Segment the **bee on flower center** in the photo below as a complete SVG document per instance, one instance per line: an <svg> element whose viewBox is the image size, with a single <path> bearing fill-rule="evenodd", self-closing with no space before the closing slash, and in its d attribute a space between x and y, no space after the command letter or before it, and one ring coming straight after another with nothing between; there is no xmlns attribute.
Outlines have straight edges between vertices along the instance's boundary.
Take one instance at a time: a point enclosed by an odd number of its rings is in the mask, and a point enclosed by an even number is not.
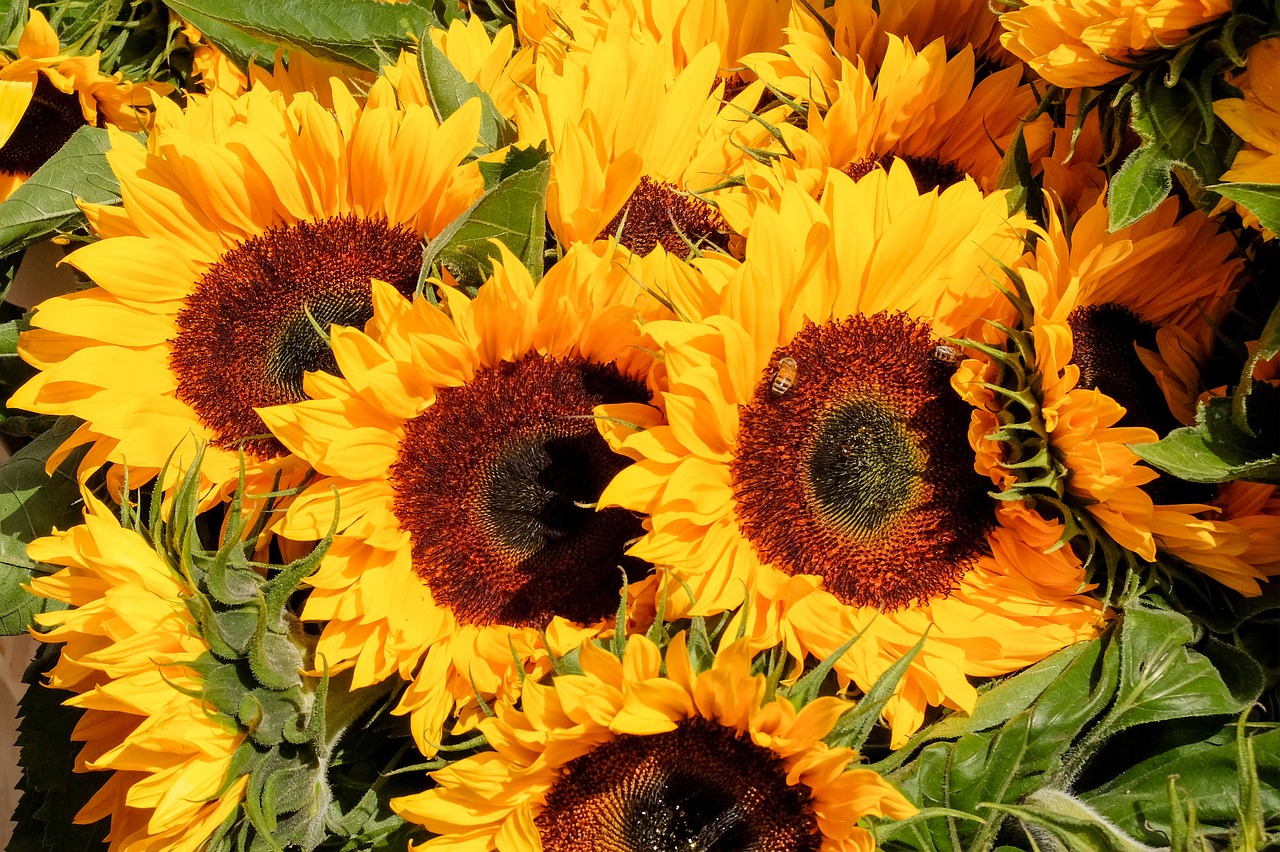
<svg viewBox="0 0 1280 852"><path fill-rule="evenodd" d="M792 388L796 380L798 369L797 361L789 357L784 357L779 360L778 369L773 378L771 389L773 394L777 396L783 396Z"/></svg>

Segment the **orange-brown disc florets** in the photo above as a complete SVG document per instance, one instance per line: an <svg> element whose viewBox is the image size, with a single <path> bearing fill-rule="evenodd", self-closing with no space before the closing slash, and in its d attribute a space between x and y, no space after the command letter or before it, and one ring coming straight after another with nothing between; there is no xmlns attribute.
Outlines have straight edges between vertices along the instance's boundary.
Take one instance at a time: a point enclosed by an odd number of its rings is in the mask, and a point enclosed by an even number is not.
<svg viewBox="0 0 1280 852"><path fill-rule="evenodd" d="M551 358L532 353L518 360L479 370L465 386L440 389L428 410L405 424L405 435L391 473L395 492L393 510L402 528L411 533L413 566L439 604L449 607L459 621L469 624L543 627L555 616L590 625L616 610L620 585L641 578L648 565L622 554L629 542L643 534L641 521L628 510L594 508L606 484L631 461L612 452L597 430L592 413L596 404L649 402L649 394L642 383L621 373L614 365L590 362L577 357Z"/></svg>
<svg viewBox="0 0 1280 852"><path fill-rule="evenodd" d="M645 176L641 177L638 185L622 209L602 230L598 237L618 236L619 242L638 255L647 255L660 243L667 252L684 258L691 252L691 246L700 247L710 244L725 247L726 224L712 205L694 196L679 192L671 184Z"/></svg>
<svg viewBox="0 0 1280 852"><path fill-rule="evenodd" d="M788 573L822 576L826 588L845 604L892 610L947 595L976 558L994 521L986 482L973 471L973 453L967 439L970 409L950 388L954 351L933 338L928 325L903 315L876 314L805 326L789 344L776 350L751 402L741 409L737 452L731 471L740 527L763 560ZM784 357L795 362L795 385L781 393L775 376Z"/></svg>
<svg viewBox="0 0 1280 852"><path fill-rule="evenodd" d="M954 163L944 162L932 157L900 156L891 154L882 156L866 158L853 162L840 170L856 181L877 168L888 170L895 160L900 159L907 164L920 193L946 189L964 180L967 174Z"/></svg>
<svg viewBox="0 0 1280 852"><path fill-rule="evenodd" d="M31 100L9 139L0 148L0 172L15 175L28 175L33 173L60 149L77 130L86 124L77 94L60 91L45 74L38 74Z"/></svg>
<svg viewBox="0 0 1280 852"><path fill-rule="evenodd" d="M551 852L690 852L697 850L769 850L773 852L818 852L824 839L814 814L809 788L803 784L789 785L783 761L769 749L756 745L747 735L710 720L694 717L681 721L673 731L648 736L622 735L569 762L546 795L546 804L535 819L544 850Z"/></svg>
<svg viewBox="0 0 1280 852"><path fill-rule="evenodd" d="M420 238L409 228L392 226L385 220L345 215L314 222L304 221L267 230L224 254L202 277L177 318L178 334L171 347L171 366L178 379L178 394L217 435L216 445L231 448L242 447L252 458L267 459L285 454L285 448L269 433L254 408L294 403L305 398L301 383L305 371L339 372L327 339L330 325L361 327L373 316L370 279L385 280L406 296L414 292L421 263Z"/></svg>

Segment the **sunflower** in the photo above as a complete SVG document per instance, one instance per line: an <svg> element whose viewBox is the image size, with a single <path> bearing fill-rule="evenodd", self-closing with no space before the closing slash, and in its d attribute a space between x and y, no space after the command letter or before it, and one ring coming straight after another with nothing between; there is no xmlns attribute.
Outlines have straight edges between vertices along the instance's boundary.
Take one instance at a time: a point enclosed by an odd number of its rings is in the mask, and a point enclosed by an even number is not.
<svg viewBox="0 0 1280 852"><path fill-rule="evenodd" d="M1047 151L1052 134L1050 117L1043 114L1030 123L1023 118L1036 110L1037 97L1030 87L1021 84L1021 71L1013 67L976 79L974 49L965 46L948 58L947 44L939 38L917 53L910 42L890 35L877 74L840 56L837 74L832 76L829 88L817 89L818 80L792 76L776 76L778 70L767 63L756 66L752 57L746 61L767 81L799 98L808 108L807 134L816 142L817 158L811 152L815 147L791 134L786 141L802 164L812 166L815 159L824 166L839 169L856 178L895 159L905 159L923 190L949 186L969 175L988 191L995 189L1004 152L1011 145L1015 131L1020 127L1033 163Z"/></svg>
<svg viewBox="0 0 1280 852"><path fill-rule="evenodd" d="M11 58L0 54L0 202L9 197L26 179L65 144L78 128L106 123L127 131L137 131L150 112L153 94L166 94L172 87L154 83L136 85L123 81L121 75L107 76L99 72L99 54L76 56L63 54L57 34L42 13L31 8L28 21L18 41L17 57Z"/></svg>
<svg viewBox="0 0 1280 852"><path fill-rule="evenodd" d="M110 816L109 849L113 852L142 852L153 849L195 852L241 802L247 779L225 784L233 756L245 738L233 721L217 716L198 696L203 681L187 666L209 650L185 601L192 591L137 532L121 527L112 510L85 492L85 523L30 543L28 551L32 559L66 567L52 575L32 580L32 593L71 605L71 609L36 615L36 640L64 644L47 685L76 694L64 703L85 710L72 738L84 743L77 758L77 771L111 771L109 778L77 816L77 822L92 822Z"/></svg>
<svg viewBox="0 0 1280 852"><path fill-rule="evenodd" d="M475 145L481 106L474 100L440 123L426 106L397 107L389 83L375 84L363 109L335 82L331 112L307 92L288 97L259 86L237 99L215 91L182 113L163 102L148 144L115 133L108 159L121 184L123 208L87 207L91 224L102 238L66 258L99 286L42 302L19 346L24 357L41 371L12 398L11 405L40 413L76 415L86 422L62 449L92 442L85 465L129 464L135 482L158 471L176 451L171 470L176 480L202 441L211 444L202 469L208 494L224 490L239 476L239 452L247 458L251 478L284 466L299 470L253 409L303 399L302 376L308 370L335 369L326 336L329 324L362 326L372 313L369 279L376 277L409 294L418 283L422 239L436 234L480 196L484 185L476 163L462 163Z"/></svg>
<svg viewBox="0 0 1280 852"><path fill-rule="evenodd" d="M1260 41L1248 51L1247 71L1232 82L1242 91L1242 97L1218 100L1213 103L1214 114L1227 124L1244 143L1242 148L1236 155L1229 170L1221 176L1223 182L1249 182L1269 184L1280 184L1280 110L1280 38ZM1257 216L1244 208L1239 207L1247 226L1260 228ZM1266 239L1274 239L1274 233L1262 228Z"/></svg>
<svg viewBox="0 0 1280 852"><path fill-rule="evenodd" d="M1101 86L1126 75L1151 51L1175 48L1198 28L1211 23L1231 12L1232 0L1053 0L1028 0L1017 9L1001 14L1000 22L1005 31L1000 42L1048 82L1064 88Z"/></svg>
<svg viewBox="0 0 1280 852"><path fill-rule="evenodd" d="M432 773L436 788L392 801L392 807L405 819L425 826L437 836L414 850L579 850L725 848L869 852L875 847L871 833L856 823L865 816L909 817L917 809L871 769L849 768L858 755L849 748L826 746L822 741L851 704L836 697L820 697L800 709L768 689L763 674L753 674L750 644L743 640L723 647L705 671L694 666L684 632L673 637L664 655L646 636L630 636L621 660L589 642L580 649L581 674L564 674L526 688L523 711L506 704L479 725L492 748Z"/></svg>
<svg viewBox="0 0 1280 852"><path fill-rule="evenodd" d="M965 677L1009 673L1093 633L1101 613L1093 602L1080 596L1080 563L1062 549L1048 554L1056 531L1018 504L998 510L986 494L991 484L973 471L980 438L970 434L971 410L950 387L960 351L948 338L975 335L984 318L1008 319L986 273L1020 256L1026 218L1009 214L1003 192L984 196L971 181L922 196L904 163L854 181L830 171L818 205L801 188L789 187L777 208L760 207L743 262L727 283L711 282L700 305L676 304L685 322L651 322L644 327L664 359L666 424L636 431L606 405L601 427L613 447L637 461L617 475L600 502L650 514L646 535L628 552L664 568L669 615L716 613L747 603L749 633L765 646L784 639L793 654L826 657L859 631L863 637L836 664L837 673L865 690L926 633L929 637L886 710L898 745L921 724L927 704L971 710L977 693Z"/></svg>
<svg viewBox="0 0 1280 852"><path fill-rule="evenodd" d="M517 687L522 670L542 674L550 663L540 648L543 629L555 646L613 630L622 585L639 620L649 603L648 565L622 554L627 544L642 533L640 520L625 510L595 511L596 499L612 475L629 461L612 453L594 428L592 410L599 402L626 403L629 419L648 416L650 355L640 349L635 305L642 295L615 246L604 244L598 253L583 245L570 250L535 289L527 270L508 252L473 302L448 290L447 312L422 300L411 304L380 281L374 290L375 314L367 332L335 328L331 340L341 377L310 372L304 381L310 400L260 410L275 436L323 476L294 502L277 531L289 539L323 538L337 514L337 537L316 576L303 616L326 622L317 650L335 670L354 667L355 688L423 668L400 703L423 750L434 751L447 712L478 693L492 696Z"/></svg>
<svg viewBox="0 0 1280 852"><path fill-rule="evenodd" d="M1049 443L1069 471L1066 490L1115 542L1149 562L1163 549L1246 595L1258 595L1272 559L1261 554L1253 539L1265 501L1229 498L1233 511L1214 505L1215 491L1164 477L1142 464L1128 445L1152 442L1180 424L1170 408L1190 386L1198 386L1198 372L1217 327L1229 309L1243 262L1234 256L1235 240L1200 212L1179 216L1179 201L1170 198L1133 226L1107 233L1108 210L1101 199L1079 219L1068 238L1056 216L1020 275L1035 307L1035 367L1044 378L1041 405ZM990 392L968 382L965 394L981 408L990 408ZM1158 290L1145 285L1154 275L1164 282ZM1167 371L1154 376L1147 365L1163 365ZM992 418L986 431L997 431ZM988 469L998 479L997 465Z"/></svg>
<svg viewBox="0 0 1280 852"><path fill-rule="evenodd" d="M684 258L696 247L727 246L726 227L716 208L699 194L740 171L750 148L762 147L769 137L766 125L752 121L751 112L764 88L759 82L745 88L727 104L722 101L724 83L717 83L719 51L709 44L678 73L669 72L664 46L650 39L600 41L591 50L569 52L558 70L552 61L539 56L535 86L519 112L520 137L531 142L546 140L552 151L547 213L552 230L564 246L614 236L630 250L643 256L660 244L669 252ZM784 109L766 113L764 122L781 123Z"/></svg>

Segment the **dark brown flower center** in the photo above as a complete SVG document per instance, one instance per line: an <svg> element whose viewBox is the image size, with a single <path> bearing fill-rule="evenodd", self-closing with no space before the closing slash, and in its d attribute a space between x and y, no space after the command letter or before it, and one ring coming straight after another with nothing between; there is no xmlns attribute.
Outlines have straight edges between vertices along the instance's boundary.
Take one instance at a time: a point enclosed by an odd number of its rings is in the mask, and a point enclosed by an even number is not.
<svg viewBox="0 0 1280 852"><path fill-rule="evenodd" d="M0 149L0 172L17 175L28 175L33 173L59 150L79 128L86 125L78 95L62 92L43 74L37 74L37 80L31 101L10 137Z"/></svg>
<svg viewBox="0 0 1280 852"><path fill-rule="evenodd" d="M1127 410L1117 425L1149 428L1161 436L1182 425L1174 416L1157 381L1138 356L1136 346L1155 350L1157 326L1143 320L1128 307L1115 303L1107 303L1100 305L1082 305L1072 310L1068 317L1073 339L1072 361L1080 370L1079 387L1103 392ZM1211 501L1215 493L1213 487L1197 486L1166 475L1143 487L1159 503L1199 503Z"/></svg>
<svg viewBox="0 0 1280 852"><path fill-rule="evenodd" d="M673 185L644 175L622 209L602 230L598 238L617 236L622 244L636 254L647 255L660 243L667 252L682 258L687 257L694 247L702 248L710 244L723 248L727 245L726 226L714 207L701 199L678 191Z"/></svg>
<svg viewBox="0 0 1280 852"><path fill-rule="evenodd" d="M285 454L285 448L269 434L254 408L302 401L302 376L307 371L339 372L327 339L331 324L361 327L372 317L371 278L385 280L406 296L415 289L421 261L420 237L411 230L350 214L323 220L273 228L232 249L212 264L197 284L177 318L178 336L171 342L171 366L178 379L178 398L193 408L203 422L216 433L216 445L244 449L252 458L265 459Z"/></svg>
<svg viewBox="0 0 1280 852"><path fill-rule="evenodd" d="M709 720L696 717L682 721L674 731L649 736L622 735L569 762L548 792L545 804L534 820L546 852L801 852L818 852L823 842L807 785L788 785L785 763L773 752L756 744L746 735Z"/></svg>
<svg viewBox="0 0 1280 852"><path fill-rule="evenodd" d="M928 157L902 156L888 154L880 156L872 156L847 165L841 170L856 181L878 168L888 170L894 161L900 159L907 164L921 194L936 190L943 190L964 180L966 173L955 164Z"/></svg>
<svg viewBox="0 0 1280 852"><path fill-rule="evenodd" d="M422 414L407 423L398 459L391 470L395 492L393 511L412 538L413 566L439 604L448 606L462 623L544 627L556 615L588 625L616 611L622 582L638 580L649 569L646 563L623 555L627 545L643 533L642 522L628 510L614 508L596 512L595 503L609 481L631 461L612 452L596 428L592 413L595 405L650 401L643 383L619 372L614 365L589 362L579 358L547 358L535 353L479 371L465 386L439 389L435 402Z"/></svg>
<svg viewBox="0 0 1280 852"><path fill-rule="evenodd" d="M981 551L994 518L987 481L977 475L967 433L971 410L949 387L954 368L925 324L902 315L877 314L804 327L787 346L777 349L750 403L741 408L737 450L731 469L739 525L763 561L791 574L821 575L828 591L847 604L891 610L947 595ZM794 384L780 393L779 377L794 362Z"/></svg>

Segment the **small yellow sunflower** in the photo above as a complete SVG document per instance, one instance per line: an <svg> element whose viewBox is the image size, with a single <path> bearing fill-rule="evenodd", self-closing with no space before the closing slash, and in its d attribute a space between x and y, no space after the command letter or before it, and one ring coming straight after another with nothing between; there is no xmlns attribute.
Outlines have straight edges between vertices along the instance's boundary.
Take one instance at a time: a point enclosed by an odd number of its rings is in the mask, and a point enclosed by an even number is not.
<svg viewBox="0 0 1280 852"><path fill-rule="evenodd" d="M92 442L85 465L129 465L134 483L157 472L176 451L170 470L176 481L193 457L198 443L211 443L202 470L208 494L226 490L239 476L239 451L247 457L251 479L283 465L300 469L267 431L253 408L301 400L303 372L334 368L326 334L330 324L362 326L372 313L369 279L377 277L410 294L419 279L422 240L439 232L484 192L477 164L463 162L475 145L481 106L474 100L440 123L427 106L399 107L388 83L375 84L363 109L335 80L332 112L306 92L289 97L259 85L237 99L215 91L182 112L163 102L147 145L116 133L108 158L121 184L123 207L87 207L91 224L101 238L66 258L99 286L41 303L19 350L41 372L15 393L11 405L40 413L75 415L86 422L63 448Z"/></svg>
<svg viewBox="0 0 1280 852"><path fill-rule="evenodd" d="M30 589L37 595L69 604L72 609L36 615L41 630L32 633L41 642L64 643L58 662L49 674L49 686L75 693L65 704L85 709L72 739L85 742L77 758L77 771L111 771L110 777L76 817L79 823L111 817L110 852L143 852L156 849L195 852L241 802L248 778L225 785L232 758L245 738L232 721L219 717L198 697L203 681L187 666L209 650L185 601L192 591L138 533L121 527L112 510L85 493L85 523L29 544L32 559L66 567L51 576L34 578Z"/></svg>
<svg viewBox="0 0 1280 852"><path fill-rule="evenodd" d="M949 186L969 175L988 191L995 189L1004 151L1008 149L1019 126L1033 163L1047 151L1052 132L1048 114L1028 123L1024 118L1034 112L1038 99L1030 87L1021 84L1021 72L1014 67L976 79L974 50L967 46L948 56L946 43L939 38L917 53L911 43L890 34L879 71L871 75L866 66L838 56L838 73L832 76L830 88L819 89L820 80L794 76L779 77L768 63L755 66L753 57L747 60L762 78L802 100L808 107L807 133L817 144L819 165L839 169L855 178L896 159L905 159L923 190ZM786 141L803 166L814 166L813 146L792 134Z"/></svg>
<svg viewBox="0 0 1280 852"><path fill-rule="evenodd" d="M971 181L921 196L905 163L858 180L830 171L818 204L798 186L786 189L778 208L760 207L748 241L746 261L724 283L712 282L699 305L675 303L685 322L651 322L644 327L663 356L665 423L636 431L635 420L604 406L601 427L615 449L635 459L608 487L600 502L650 514L646 535L629 552L662 568L670 615L709 614L747 604L750 634L766 646L784 639L793 655L826 657L859 631L863 637L836 664L837 673L865 690L925 634L928 639L886 710L897 744L920 726L927 704L971 710L977 693L965 677L1009 673L1093 633L1101 615L1095 603L1077 595L1083 580L1079 562L1061 549L1049 554L1056 530L1017 504L1000 509L987 495L991 483L975 473L975 449L982 443L970 431L971 409L950 387L961 351L946 339L974 335L985 319L1010 319L986 276L997 262L1013 262L1021 253L1026 218L1008 214L1003 192L984 196Z"/></svg>
<svg viewBox="0 0 1280 852"><path fill-rule="evenodd" d="M507 705L478 724L492 748L432 773L436 788L391 801L398 814L439 836L411 848L418 850L472 850L515 849L548 852L617 849L749 848L783 852L872 852L873 836L856 823L865 816L909 817L917 810L874 771L851 767L857 753L821 742L851 704L837 697L820 697L798 710L784 697L770 693L763 675L752 673L751 649L745 639L722 648L707 671L697 671L691 661L685 633L674 636L664 655L646 636L630 636L621 661L589 641L581 646L581 672L526 687L522 711Z"/></svg>
<svg viewBox="0 0 1280 852"><path fill-rule="evenodd" d="M1004 32L1000 42L1048 82L1066 88L1101 86L1130 73L1132 62L1157 49L1174 48L1194 30L1231 13L1232 0L1028 0L1016 9L999 15Z"/></svg>
<svg viewBox="0 0 1280 852"><path fill-rule="evenodd" d="M380 281L374 289L375 313L367 332L335 328L331 342L341 377L309 372L304 382L310 400L259 410L276 437L323 476L294 502L277 531L289 539L323 538L337 513L337 536L315 577L303 616L326 622L316 653L337 670L353 667L356 689L396 674L408 679L423 666L400 705L424 751L434 751L447 713L473 696L517 689L525 667L540 677L550 662L540 649L543 629L555 646L614 630L620 588L626 586L638 621L652 604L647 564L623 555L627 545L642 533L641 521L625 509L595 511L596 499L613 474L629 461L612 453L594 428L593 408L608 401L647 411L651 393L645 383L652 356L640 348L636 304L642 295L616 246L603 244L597 253L585 245L571 249L536 288L524 266L507 252L474 301L447 290L447 311L420 300L411 304Z"/></svg>
<svg viewBox="0 0 1280 852"><path fill-rule="evenodd" d="M759 82L745 88L727 104L722 101L724 82L717 83L719 50L709 44L677 74L670 73L662 44L649 40L600 41L591 50L569 52L558 70L540 56L535 85L519 111L520 136L531 142L546 140L552 151L547 213L551 228L564 246L614 236L630 250L643 256L660 244L668 252L685 258L695 246L726 245L725 224L714 206L697 194L740 172L749 147L763 147L769 131L750 117L763 88ZM775 111L765 118L780 124L781 112Z"/></svg>
<svg viewBox="0 0 1280 852"><path fill-rule="evenodd" d="M166 94L170 86L152 83L135 85L124 81L119 73L109 77L99 72L99 54L76 56L63 54L59 38L42 13L31 8L29 20L20 37L17 57L0 56L0 202L7 198L82 126L99 126L102 122L127 131L138 131L151 110L153 94Z"/></svg>
<svg viewBox="0 0 1280 852"><path fill-rule="evenodd" d="M1042 410L1050 444L1070 472L1067 490L1117 543L1150 562L1161 548L1247 595L1258 595L1272 558L1260 558L1251 532L1261 522L1239 510L1258 501L1232 500L1237 510L1226 513L1213 504L1214 491L1180 484L1145 466L1127 445L1151 442L1181 424L1170 409L1190 385L1198 385L1201 359L1187 352L1207 353L1215 328L1229 309L1242 261L1234 256L1235 240L1198 211L1180 217L1178 200L1170 199L1132 226L1108 234L1106 205L1101 198L1077 223L1068 237L1054 216L1033 257L1019 270L1037 314L1033 330L1037 370L1044 376ZM989 407L989 392L967 381L966 395L980 408ZM1154 375L1147 366L1163 365L1167 371ZM995 419L988 419L986 432L996 432ZM1000 479L998 464L989 468L993 479ZM1154 276L1162 282L1160 289L1147 286Z"/></svg>

